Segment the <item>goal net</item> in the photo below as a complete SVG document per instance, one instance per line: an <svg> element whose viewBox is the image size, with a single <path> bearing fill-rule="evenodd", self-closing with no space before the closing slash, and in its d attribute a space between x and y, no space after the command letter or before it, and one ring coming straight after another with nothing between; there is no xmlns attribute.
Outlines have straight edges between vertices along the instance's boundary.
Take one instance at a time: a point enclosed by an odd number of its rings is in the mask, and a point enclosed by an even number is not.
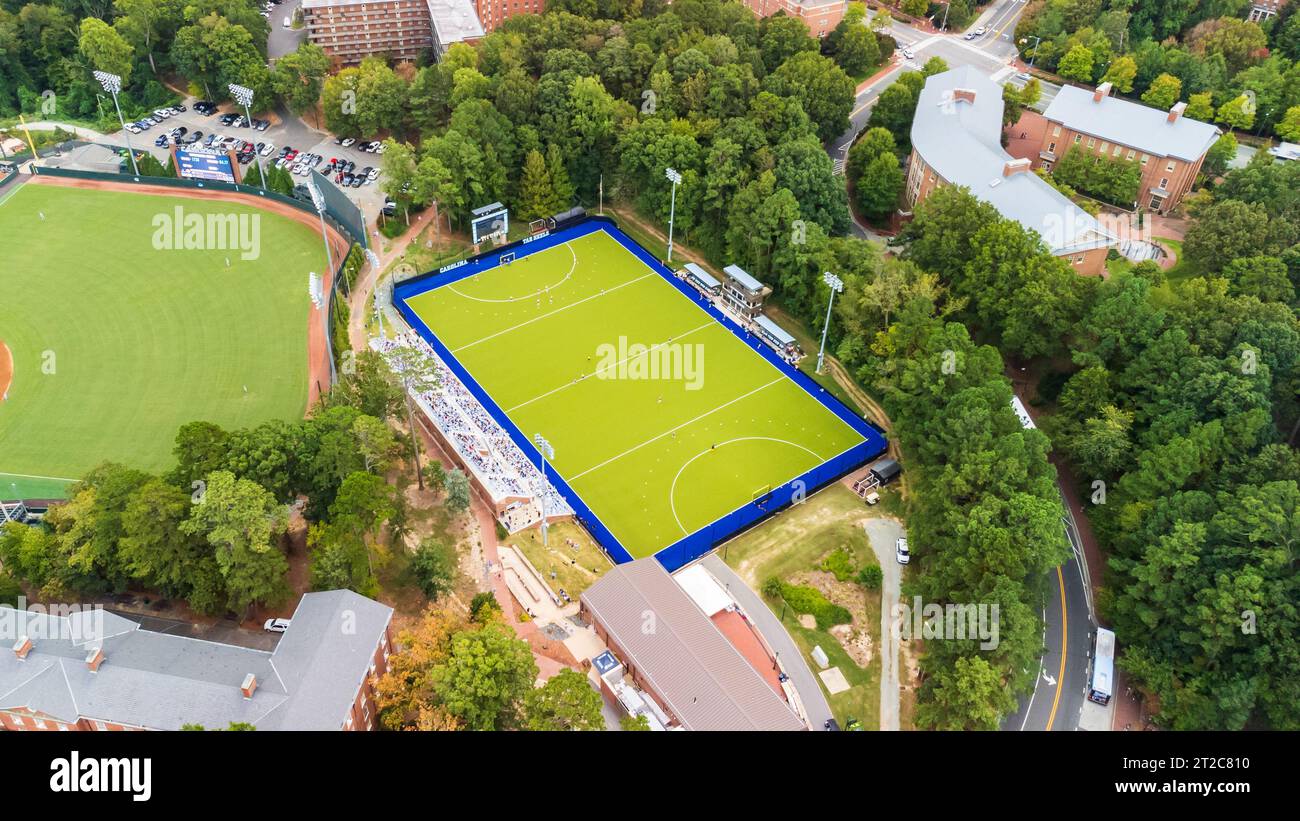
<svg viewBox="0 0 1300 821"><path fill-rule="evenodd" d="M503 254L500 258L500 265L508 265L515 260L515 253L511 253Z"/></svg>

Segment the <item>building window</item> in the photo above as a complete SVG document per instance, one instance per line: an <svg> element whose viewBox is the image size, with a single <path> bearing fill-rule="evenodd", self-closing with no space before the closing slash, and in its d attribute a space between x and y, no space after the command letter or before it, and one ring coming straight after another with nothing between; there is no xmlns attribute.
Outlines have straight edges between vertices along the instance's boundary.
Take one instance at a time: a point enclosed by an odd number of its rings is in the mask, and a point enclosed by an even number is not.
<svg viewBox="0 0 1300 821"><path fill-rule="evenodd" d="M1078 145L1081 141L1081 135L1077 134L1076 134L1073 141L1075 145Z"/></svg>
<svg viewBox="0 0 1300 821"><path fill-rule="evenodd" d="M37 719L33 719L34 727L39 730L43 730L46 729L46 724L43 720Z"/></svg>
<svg viewBox="0 0 1300 821"><path fill-rule="evenodd" d="M1168 182L1168 178L1162 178L1160 181L1159 188L1164 191L1167 187Z"/></svg>
<svg viewBox="0 0 1300 821"><path fill-rule="evenodd" d="M1172 173L1175 169L1175 164L1174 160L1167 163L1166 171Z"/></svg>
<svg viewBox="0 0 1300 821"><path fill-rule="evenodd" d="M1053 130L1052 137L1059 137L1061 133L1061 127L1058 125L1056 125Z"/></svg>
<svg viewBox="0 0 1300 821"><path fill-rule="evenodd" d="M1145 166L1148 162L1150 156L1144 153L1143 152L1141 159L1141 164Z"/></svg>
<svg viewBox="0 0 1300 821"><path fill-rule="evenodd" d="M1052 167L1052 161L1043 161L1042 167L1044 171L1050 172Z"/></svg>
<svg viewBox="0 0 1300 821"><path fill-rule="evenodd" d="M1121 154L1122 150L1122 145L1116 144L1113 149L1112 156L1117 157Z"/></svg>
<svg viewBox="0 0 1300 821"><path fill-rule="evenodd" d="M1127 153L1127 159L1132 162L1135 158L1136 154L1135 150L1131 149Z"/></svg>
<svg viewBox="0 0 1300 821"><path fill-rule="evenodd" d="M1049 152L1053 152L1054 153L1056 148L1056 144L1057 143L1053 142L1049 144Z"/></svg>
<svg viewBox="0 0 1300 821"><path fill-rule="evenodd" d="M1095 139L1090 137L1088 140L1087 145L1088 148L1091 149L1095 146Z"/></svg>
<svg viewBox="0 0 1300 821"><path fill-rule="evenodd" d="M1109 144L1107 141L1103 141L1100 146L1099 153L1103 155L1106 154L1109 148Z"/></svg>

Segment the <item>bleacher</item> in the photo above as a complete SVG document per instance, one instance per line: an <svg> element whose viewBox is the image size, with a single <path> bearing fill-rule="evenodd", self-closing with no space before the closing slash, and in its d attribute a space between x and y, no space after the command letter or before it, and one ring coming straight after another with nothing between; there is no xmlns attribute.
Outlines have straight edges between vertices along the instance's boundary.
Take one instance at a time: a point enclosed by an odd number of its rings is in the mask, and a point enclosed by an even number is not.
<svg viewBox="0 0 1300 821"><path fill-rule="evenodd" d="M411 397L420 411L438 430L501 508L510 504L509 499L541 500L541 509L535 504L524 507L512 506L506 524L511 533L534 524L543 516L550 517L574 514L571 507L455 375L421 337L408 330L394 340L378 338L370 340L371 347L383 355L400 346L413 345L435 362L441 389Z"/></svg>

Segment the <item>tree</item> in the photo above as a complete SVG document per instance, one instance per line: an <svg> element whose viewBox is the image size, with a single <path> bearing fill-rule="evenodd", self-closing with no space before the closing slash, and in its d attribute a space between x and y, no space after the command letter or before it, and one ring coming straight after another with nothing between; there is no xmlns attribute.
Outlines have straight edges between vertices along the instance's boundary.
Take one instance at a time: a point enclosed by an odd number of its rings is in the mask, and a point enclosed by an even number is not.
<svg viewBox="0 0 1300 821"><path fill-rule="evenodd" d="M167 0L114 0L113 5L119 16L113 24L120 34L148 57L152 72L157 73L153 48L155 41L159 39L164 28L171 22Z"/></svg>
<svg viewBox="0 0 1300 821"><path fill-rule="evenodd" d="M801 19L781 14L762 18L759 29L759 49L764 65L769 73L775 71L790 58L801 53L816 53L818 46L817 41L810 36L807 25Z"/></svg>
<svg viewBox="0 0 1300 821"><path fill-rule="evenodd" d="M884 153L896 153L896 144L892 134L885 128L877 127L866 129L859 139L852 145L848 153L845 165L845 174L848 179L855 181L875 158Z"/></svg>
<svg viewBox="0 0 1300 821"><path fill-rule="evenodd" d="M452 637L467 627L462 616L429 605L417 623L399 633L394 651L390 654L386 672L374 683L380 723L388 729L435 730L460 729L464 724L441 705L436 689L435 670L448 656Z"/></svg>
<svg viewBox="0 0 1300 821"><path fill-rule="evenodd" d="M539 150L533 149L526 155L519 184L518 206L523 219L530 220L553 214L560 210L556 201L555 193L545 159Z"/></svg>
<svg viewBox="0 0 1300 821"><path fill-rule="evenodd" d="M575 194L574 187L570 178L563 154L557 144L552 143L547 146L546 156L547 168L557 210L566 210L572 206Z"/></svg>
<svg viewBox="0 0 1300 821"><path fill-rule="evenodd" d="M566 668L545 682L542 687L532 689L524 699L522 728L531 731L589 731L606 729L602 711L602 696L589 684L586 676L574 670Z"/></svg>
<svg viewBox="0 0 1300 821"><path fill-rule="evenodd" d="M94 17L86 17L80 23L79 49L94 68L121 76L123 88L129 83L133 65L134 50L116 30L104 21Z"/></svg>
<svg viewBox="0 0 1300 821"><path fill-rule="evenodd" d="M420 588L429 599L435 600L453 589L456 565L455 552L434 537L428 537L421 542L412 559L412 571Z"/></svg>
<svg viewBox="0 0 1300 821"><path fill-rule="evenodd" d="M465 473L457 468L453 468L445 473L445 486L447 493L447 507L455 514L462 513L470 507L471 496L469 480Z"/></svg>
<svg viewBox="0 0 1300 821"><path fill-rule="evenodd" d="M1167 73L1162 73L1151 83L1146 92L1142 93L1141 100L1152 107L1163 109L1169 109L1177 102L1181 95L1182 81L1177 77Z"/></svg>
<svg viewBox="0 0 1300 821"><path fill-rule="evenodd" d="M272 73L272 84L275 91L293 113L299 116L315 108L321 99L325 80L329 73L330 57L319 45L303 41L296 50L277 58Z"/></svg>
<svg viewBox="0 0 1300 821"><path fill-rule="evenodd" d="M1247 130L1253 126L1255 118L1255 108L1254 99L1243 93L1235 98L1226 102L1219 107L1214 121L1224 123L1233 128Z"/></svg>
<svg viewBox="0 0 1300 821"><path fill-rule="evenodd" d="M903 172L896 157L891 151L879 155L871 161L855 183L855 191L858 202L869 219L880 221L886 219L896 206L905 182Z"/></svg>
<svg viewBox="0 0 1300 821"><path fill-rule="evenodd" d="M868 123L868 128L883 128L892 134L897 145L910 151L910 132L916 109L919 91L914 84L903 82L901 78L883 90L873 107Z"/></svg>
<svg viewBox="0 0 1300 821"><path fill-rule="evenodd" d="M1212 93L1207 91L1190 95L1187 106L1183 115L1189 118L1208 122L1212 120L1215 110L1212 101L1213 97Z"/></svg>
<svg viewBox="0 0 1300 821"><path fill-rule="evenodd" d="M622 731L650 731L650 726L648 718L645 714L639 713L634 715L625 715L620 720L620 726Z"/></svg>
<svg viewBox="0 0 1300 821"><path fill-rule="evenodd" d="M848 129L848 118L854 99L855 85L845 72L831 60L811 51L802 51L783 62L764 82L764 88L772 93L797 100L816 126L818 136L824 143Z"/></svg>
<svg viewBox="0 0 1300 821"><path fill-rule="evenodd" d="M1102 79L1103 82L1110 82L1116 90L1125 93L1131 92L1137 72L1137 66L1135 61L1131 56L1125 55L1114 59Z"/></svg>
<svg viewBox="0 0 1300 821"><path fill-rule="evenodd" d="M1060 75L1068 79L1083 83L1092 82L1094 53L1087 47L1081 44L1075 44L1059 62L1057 70Z"/></svg>
<svg viewBox="0 0 1300 821"><path fill-rule="evenodd" d="M451 636L445 658L432 669L432 682L440 704L448 713L462 721L469 730L501 730L514 725L524 698L531 690L538 671L528 644L515 636L514 631L500 622L492 622L475 629L464 629Z"/></svg>
<svg viewBox="0 0 1300 821"><path fill-rule="evenodd" d="M1238 143L1234 135L1230 132L1226 132L1219 137L1207 152L1205 163L1205 170L1211 174L1222 174L1226 172L1228 164L1237 156Z"/></svg>
<svg viewBox="0 0 1300 821"><path fill-rule="evenodd" d="M853 76L864 74L879 64L881 55L877 39L874 33L865 26L859 23L849 26L840 40L838 50L835 55L836 62L848 75Z"/></svg>
<svg viewBox="0 0 1300 821"><path fill-rule="evenodd" d="M403 389L415 472L420 490L424 490L423 477L420 466L419 430L416 426L411 398L412 394L419 395L436 390L441 383L434 361L417 348L400 344L387 354L387 362L396 379Z"/></svg>
<svg viewBox="0 0 1300 821"><path fill-rule="evenodd" d="M216 562L225 581L228 598L227 605L232 611L243 613L253 603L271 601L283 593L288 566L276 543L287 526L287 512L269 492L253 481L236 477L228 471L220 470L209 475L201 499L191 506L189 518L179 524L179 529L185 534L205 539L214 550Z"/></svg>

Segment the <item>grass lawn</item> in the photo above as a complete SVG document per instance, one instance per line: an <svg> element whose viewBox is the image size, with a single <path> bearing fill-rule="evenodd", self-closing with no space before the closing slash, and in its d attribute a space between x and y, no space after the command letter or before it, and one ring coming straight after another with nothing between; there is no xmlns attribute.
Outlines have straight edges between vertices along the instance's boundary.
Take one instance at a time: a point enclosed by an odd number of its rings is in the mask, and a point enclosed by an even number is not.
<svg viewBox="0 0 1300 821"><path fill-rule="evenodd" d="M582 527L570 522L561 522L550 526L545 548L539 531L535 528L513 535L506 542L520 550L556 593L562 588L575 600L589 586L601 577L613 565ZM573 547L570 542L576 543L577 547Z"/></svg>
<svg viewBox="0 0 1300 821"><path fill-rule="evenodd" d="M857 568L878 564L860 521L876 514L877 509L868 507L845 486L836 483L756 528L733 539L722 547L719 554L754 590L760 591L764 580L774 576L787 581L798 574L816 569L824 557L839 547L850 550ZM795 613L786 608L783 622L815 673L820 670L809 654L814 646L821 646L834 666L838 666L851 686L849 690L833 696L827 694L832 711L843 726L851 717L861 721L864 729L878 729L881 663L880 654L880 592L860 589L867 617L858 628L865 629L872 639L873 655L867 667L859 667L829 631L801 626ZM780 617L783 609L781 600L764 597L768 605Z"/></svg>
<svg viewBox="0 0 1300 821"><path fill-rule="evenodd" d="M596 229L502 265L408 297L406 302L525 435L544 434L556 451L551 463L634 557L650 555L864 441L864 437L637 258L602 227Z"/></svg>
<svg viewBox="0 0 1300 821"><path fill-rule="evenodd" d="M9 258L0 273L0 336L13 352L15 372L8 399L0 407L0 493L44 497L100 462L111 460L155 472L169 467L175 433L182 424L201 419L234 429L273 419L303 416L308 388L307 275L325 264L319 235L296 222L239 204L28 184L0 204L0 235L6 237ZM245 261L238 250L156 250L154 217L174 218L176 207L188 214L246 214L259 220L258 256Z"/></svg>

